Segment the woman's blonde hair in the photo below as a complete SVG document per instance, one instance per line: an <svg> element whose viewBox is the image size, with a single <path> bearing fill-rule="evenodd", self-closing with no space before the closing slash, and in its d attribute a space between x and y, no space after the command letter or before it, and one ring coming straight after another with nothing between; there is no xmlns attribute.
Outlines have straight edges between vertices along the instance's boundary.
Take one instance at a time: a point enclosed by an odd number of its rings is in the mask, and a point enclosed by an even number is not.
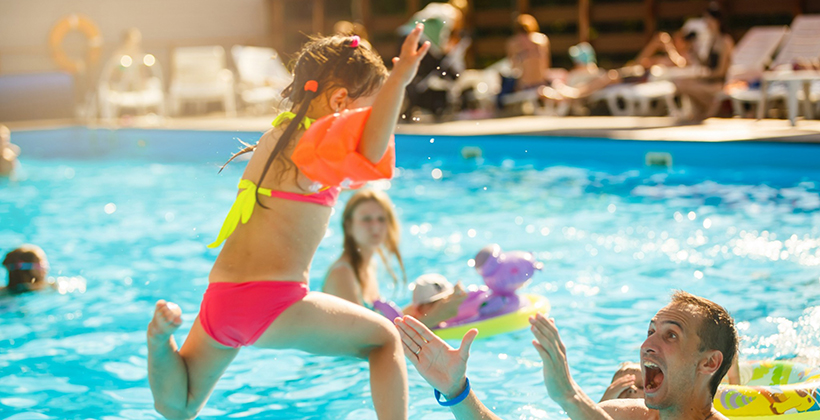
<svg viewBox="0 0 820 420"><path fill-rule="evenodd" d="M387 224L387 237L383 246L378 247L377 250L387 270L396 285L398 281L398 277L389 264L386 253L394 255L399 264L402 274L402 281L406 284L406 275L401 254L398 248L400 237L400 229L398 220L393 209L393 205L386 193L379 191L366 189L357 191L347 202L342 217L342 227L344 236L343 249L343 254L349 257L358 282L361 286L361 274L365 268L363 259L360 252L359 247L352 235L349 231L355 209L361 204L368 201L372 201L380 205L386 214Z"/></svg>

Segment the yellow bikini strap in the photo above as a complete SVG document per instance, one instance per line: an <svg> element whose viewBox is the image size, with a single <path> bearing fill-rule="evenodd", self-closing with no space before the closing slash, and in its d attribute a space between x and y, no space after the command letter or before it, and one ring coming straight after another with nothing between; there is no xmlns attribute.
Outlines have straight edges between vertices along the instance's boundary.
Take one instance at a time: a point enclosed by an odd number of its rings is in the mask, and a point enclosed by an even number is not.
<svg viewBox="0 0 820 420"><path fill-rule="evenodd" d="M277 127L282 124L288 121L292 120L296 117L295 113L288 111L284 111L277 116L272 123L272 127ZM300 125L300 127L306 130L310 128L310 125L316 120L306 117L305 116Z"/></svg>
<svg viewBox="0 0 820 420"><path fill-rule="evenodd" d="M256 201L256 196L257 192L264 195L270 195L272 190L265 188L258 188L253 182L243 178L239 183L238 188L241 190L226 217L221 228L217 239L207 247L211 248L216 248L223 242L233 233L240 222L244 224L248 221L252 214Z"/></svg>

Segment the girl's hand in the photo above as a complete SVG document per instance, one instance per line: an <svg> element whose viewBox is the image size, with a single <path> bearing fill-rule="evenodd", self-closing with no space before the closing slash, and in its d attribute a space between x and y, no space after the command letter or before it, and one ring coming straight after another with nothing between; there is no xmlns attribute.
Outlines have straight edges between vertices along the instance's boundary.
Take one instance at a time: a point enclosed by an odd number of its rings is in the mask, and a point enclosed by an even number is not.
<svg viewBox="0 0 820 420"><path fill-rule="evenodd" d="M454 349L434 334L421 322L410 316L401 317L394 320L402 339L405 355L428 383L443 394L448 400L461 393L466 388L466 366L469 355L469 349L474 339L478 335L478 330L472 329L465 334L459 349Z"/></svg>
<svg viewBox="0 0 820 420"><path fill-rule="evenodd" d="M392 58L393 68L390 77L400 82L403 86L407 86L413 79L417 73L420 62L429 49L431 44L427 40L420 48L418 45L424 25L419 23L406 38L401 49L400 56Z"/></svg>

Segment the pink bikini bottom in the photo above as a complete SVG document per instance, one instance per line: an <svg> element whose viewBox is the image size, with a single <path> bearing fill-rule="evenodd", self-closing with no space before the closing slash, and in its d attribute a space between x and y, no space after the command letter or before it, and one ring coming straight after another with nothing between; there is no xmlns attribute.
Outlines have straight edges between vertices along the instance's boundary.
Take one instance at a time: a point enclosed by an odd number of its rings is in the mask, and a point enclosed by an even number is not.
<svg viewBox="0 0 820 420"><path fill-rule="evenodd" d="M241 283L220 282L210 283L204 294L199 315L200 323L207 334L221 344L234 348L253 345L279 315L293 304L303 299L309 291L307 284L297 281L253 281Z"/></svg>

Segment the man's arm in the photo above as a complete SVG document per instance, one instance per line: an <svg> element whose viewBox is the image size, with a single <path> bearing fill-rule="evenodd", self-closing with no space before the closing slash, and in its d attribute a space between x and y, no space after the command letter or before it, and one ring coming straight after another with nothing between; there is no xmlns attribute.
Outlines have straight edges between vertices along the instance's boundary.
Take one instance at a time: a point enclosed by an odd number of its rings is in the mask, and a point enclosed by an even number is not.
<svg viewBox="0 0 820 420"><path fill-rule="evenodd" d="M566 356L566 349L560 338L553 319L548 319L540 313L530 318L531 330L535 338L533 344L543 360L543 370L545 382L549 396L560 405L572 420L649 420L657 417L657 411L648 409L643 400L612 400L597 404L577 385L571 377Z"/></svg>

